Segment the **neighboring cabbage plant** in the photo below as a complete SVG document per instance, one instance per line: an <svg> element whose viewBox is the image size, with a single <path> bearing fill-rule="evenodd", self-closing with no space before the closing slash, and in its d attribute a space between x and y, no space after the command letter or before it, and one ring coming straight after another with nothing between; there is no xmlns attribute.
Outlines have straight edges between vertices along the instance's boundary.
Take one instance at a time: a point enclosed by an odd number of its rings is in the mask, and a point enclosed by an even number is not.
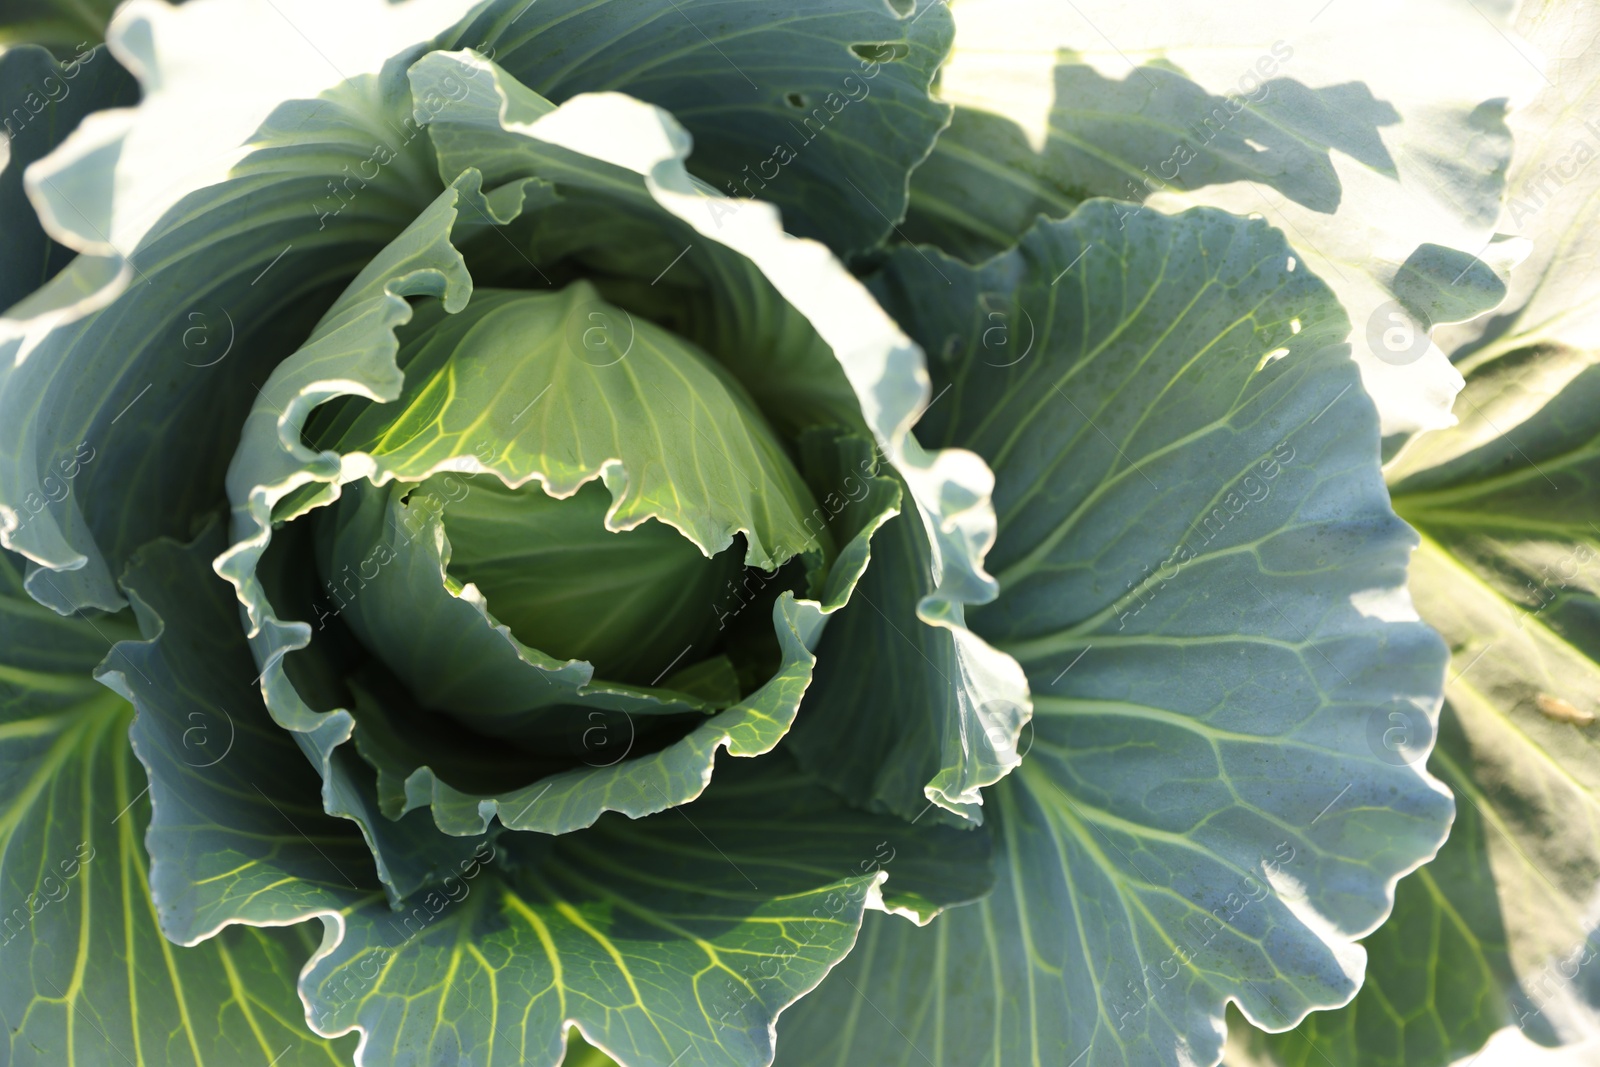
<svg viewBox="0 0 1600 1067"><path fill-rule="evenodd" d="M1107 79L1028 22L1042 5L939 1L511 0L198 0L181 8L133 0L111 19L107 45L65 43L94 13L68 4L0 24L21 46L0 55L9 153L0 188L6 316L0 320L0 813L1 1013L9 1064L545 1065L610 1057L627 1067L1218 1063L1229 1004L1274 1033L1352 1000L1399 879L1435 855L1452 820L1452 797L1426 770L1445 680L1447 648L1412 610L1406 572L1419 537L1391 509L1379 433L1437 426L1457 380L1437 352L1407 404L1385 399L1362 317L1386 293L1414 326L1473 319L1497 284L1487 247L1510 147L1502 105L1396 79L1393 103L1355 82L1297 82L1274 38L1238 45L1259 75L1180 183L1186 204L1122 187L1156 157L1136 135L1212 98L1168 56ZM1045 53L1047 142L975 99L1040 110L1027 63L979 93L959 83L995 36ZM1254 174L1350 241L1306 253L1231 198ZM1340 201L1349 184L1371 204L1382 181L1438 210L1395 235ZM1395 490L1426 531L1431 462ZM1542 714L1583 718L1570 693L1546 690ZM1398 163L1378 131L1403 131Z"/></svg>
<svg viewBox="0 0 1600 1067"><path fill-rule="evenodd" d="M1457 821L1437 859L1399 884L1394 917L1365 943L1370 955L1366 985L1347 1009L1313 1016L1294 1033L1268 1037L1241 1026L1231 1037L1229 1063L1398 1067L1472 1059L1495 1031L1515 1028L1482 1054L1479 1067L1544 1063L1528 1040L1544 1046L1588 1041L1559 1064L1592 1062L1600 1016L1600 937L1594 905L1600 874L1600 773L1596 722L1600 709L1600 404L1600 276L1594 269L1600 236L1600 15L1592 6L1541 1L1525 5L1514 27L1543 60L1548 83L1509 119L1517 143L1499 228L1524 257L1505 289L1488 285L1491 313L1433 334L1467 381L1455 407L1459 425L1410 440L1386 468L1396 508L1423 536L1410 578L1413 597L1452 648L1439 741L1427 764L1457 795ZM1458 298L1472 286L1420 291L1423 308Z"/></svg>

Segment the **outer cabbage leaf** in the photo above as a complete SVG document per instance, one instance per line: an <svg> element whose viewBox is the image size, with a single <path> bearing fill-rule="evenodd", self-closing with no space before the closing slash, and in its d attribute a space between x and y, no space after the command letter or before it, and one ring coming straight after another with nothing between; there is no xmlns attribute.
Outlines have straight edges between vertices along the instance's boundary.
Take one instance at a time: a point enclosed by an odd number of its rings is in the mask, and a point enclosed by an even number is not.
<svg viewBox="0 0 1600 1067"><path fill-rule="evenodd" d="M853 945L864 906L895 908L926 919L944 905L980 895L989 888L988 843L982 832L908 825L896 819L866 817L799 773L779 755L761 763L725 766L690 815L666 811L637 824L612 813L589 830L547 841L509 833L496 841L495 870L459 908L428 926L419 910L439 907L426 896L398 918L352 917L344 942L306 975L307 996L328 1009L327 1028L361 1020L380 1049L386 1039L443 1059L465 1054L484 1064L555 1063L561 1052L561 1021L576 1018L589 1041L630 1064L770 1063L775 1016L814 985ZM526 1022L496 1026L467 1012L493 989L499 1014ZM373 955L383 958L385 979L352 991L352 979L371 978ZM435 1010L456 1016L453 1024L438 1025Z"/></svg>
<svg viewBox="0 0 1600 1067"><path fill-rule="evenodd" d="M1534 349L1506 354L1469 376L1461 427L1417 442L1394 486L1396 508L1425 535L1411 585L1420 610L1441 630L1453 653L1446 699L1459 738L1435 754L1439 769L1484 829L1454 837L1440 858L1461 877L1436 879L1426 867L1405 890L1415 900L1439 882L1432 910L1462 928L1461 941L1484 943L1482 962L1455 982L1465 974L1442 941L1415 965L1407 942L1392 938L1372 944L1375 985L1350 1008L1307 1029L1319 1049L1349 1063L1445 1063L1477 1049L1495 1027L1515 1024L1541 1043L1574 1039L1594 1024L1596 935L1592 906L1600 875L1600 782L1595 781L1594 716L1600 709L1600 645L1595 637L1597 536L1593 485L1600 472L1600 433L1593 416L1600 383L1591 355ZM1308 1052L1295 1038L1267 1043L1250 1039L1275 1059L1301 1063ZM1435 466L1424 458L1454 455Z"/></svg>
<svg viewBox="0 0 1600 1067"><path fill-rule="evenodd" d="M925 919L942 906L983 895L990 883L989 841L983 833L908 824L851 810L777 754L759 764L725 768L692 812L665 812L637 822L610 815L592 828L556 838L528 833L480 839L447 873L391 911L356 829L308 805L316 777L281 750L291 745L254 694L252 656L228 625L237 609L229 588L206 569L221 540L215 532L187 547L162 540L143 552L125 580L148 641L120 645L109 681L133 696L139 715L135 739L152 783L151 891L166 934L183 944L205 938L222 922L289 923L321 916L328 932L300 987L313 1028L327 1034L362 1028L360 1064L556 1064L569 1025L631 1065L768 1063L774 1016L820 978L852 945L863 907L891 908ZM239 744L207 769L186 771L174 758L183 731L214 720L225 707Z"/></svg>
<svg viewBox="0 0 1600 1067"><path fill-rule="evenodd" d="M873 247L889 236L906 211L908 177L949 119L950 107L928 95L929 86L950 45L953 28L945 0L818 0L800 7L761 0L649 0L643 3L588 3L583 0L498 0L468 21L442 47L474 46L535 92L558 103L580 93L617 90L675 114L696 142L690 171L728 196L754 197L780 207L789 232L821 240L842 257Z"/></svg>
<svg viewBox="0 0 1600 1067"><path fill-rule="evenodd" d="M1472 754L1452 705L1447 704L1441 715L1440 734L1430 767L1461 801L1448 839L1435 859L1401 881L1396 889L1394 913L1363 944L1368 953L1367 976L1357 997L1343 1009L1314 1013L1291 1032L1269 1035L1254 1029L1235 1013L1230 1013L1228 1063L1234 1067L1252 1064L1282 1064L1303 1067L1324 1063L1394 1067L1454 1063L1473 1053L1512 1016L1506 993L1516 988L1507 935L1494 894L1490 858L1499 830L1480 813L1475 785L1455 775ZM1406 727L1390 738L1399 749Z"/></svg>
<svg viewBox="0 0 1600 1067"><path fill-rule="evenodd" d="M964 0L956 6L957 46L941 77L941 94L963 113L951 129L969 133L936 151L915 180L908 228L970 255L996 251L1031 222L1031 208L1058 216L1061 202L1097 195L1144 201L1163 211L1204 203L1243 214L1262 214L1289 233L1306 264L1327 279L1356 324L1353 342L1364 381L1379 403L1384 434L1448 425L1450 402L1462 383L1440 350L1424 341L1428 326L1395 298L1395 274L1417 247L1429 243L1481 256L1490 244L1511 146L1503 118L1506 98L1529 94L1539 84L1537 69L1509 42L1494 16L1449 0L1398 8L1377 2L1332 5L1287 25L1277 4L1186 5L1157 20L1138 7L1107 3L1052 5L1019 0ZM1019 192L991 197L983 192L996 185ZM1421 54L1411 44L1424 37L1433 44Z"/></svg>
<svg viewBox="0 0 1600 1067"><path fill-rule="evenodd" d="M28 44L42 45L61 55L71 55L101 42L118 0L15 0L0 17L0 47Z"/></svg>
<svg viewBox="0 0 1600 1067"><path fill-rule="evenodd" d="M930 155L913 174L910 207L901 231L906 240L931 244L973 263L1010 248L1040 215L1063 219L1089 194L1086 186L1063 168L1049 166L1020 125L1010 118L976 106L956 106L950 125L940 135Z"/></svg>
<svg viewBox="0 0 1600 1067"><path fill-rule="evenodd" d="M1432 764L1460 798L1460 821L1436 862L1401 883L1394 919L1367 943L1371 959L1367 985L1348 1009L1311 1019L1298 1035L1270 1039L1243 1029L1237 1037L1239 1062L1440 1065L1477 1052L1494 1029L1511 1026L1538 1043L1570 1042L1594 1032L1600 989L1594 904L1600 880L1600 846L1593 716L1600 708L1596 629L1596 479L1600 474L1593 280L1586 245L1600 191L1600 169L1573 165L1600 153L1600 139L1583 124L1600 92L1600 19L1587 7L1530 5L1517 25L1546 55L1552 84L1510 120L1518 138L1503 226L1534 241L1527 261L1512 274L1507 302L1496 314L1438 334L1468 378L1457 405L1458 426L1411 440L1388 468L1396 508L1425 535L1411 584L1417 605L1452 646L1444 730Z"/></svg>
<svg viewBox="0 0 1600 1067"><path fill-rule="evenodd" d="M793 749L807 768L864 809L896 813L905 819L981 823L981 787L997 781L1016 766L1023 754L1029 706L1019 668L966 629L963 613L951 612L935 626L922 612L920 601L934 591L932 553L926 527L913 514L893 518L873 543L873 560L853 598L822 636L814 682L807 691L793 735ZM885 655L894 657L895 670L883 670Z"/></svg>
<svg viewBox="0 0 1600 1067"><path fill-rule="evenodd" d="M159 534L187 535L219 497L228 449L201 448L184 463L148 461L191 451L194 443L232 441L260 382L351 277L437 193L422 140L404 126L410 107L403 80L374 76L384 59L418 38L405 36L421 10L416 5L350 4L315 18L324 34L342 34L344 45L312 44L297 34L313 5L262 2L237 5L134 3L123 9L109 36L113 54L141 77L145 93L138 107L95 112L55 151L28 169L27 189L51 238L84 254L0 322L0 541L56 572L48 583L30 577L29 592L63 613L80 606L116 609L124 603L112 579L136 548ZM375 143L394 146L394 158L347 204L328 185L372 158ZM65 492L56 467L84 441L97 452ZM377 27L350 34L344 19L378 9ZM171 71L172 57L203 55L215 60Z"/></svg>
<svg viewBox="0 0 1600 1067"><path fill-rule="evenodd" d="M0 152L0 231L7 237L0 261L0 308L10 308L58 273L74 255L73 250L56 243L45 233L23 189L23 170L57 146L85 115L104 108L127 105L137 100L137 82L101 47L86 48L64 63L59 63L42 47L8 47L0 56L0 113L4 126Z"/></svg>
<svg viewBox="0 0 1600 1067"><path fill-rule="evenodd" d="M352 1042L329 1043L305 1031L294 989L295 976L316 945L299 930L237 928L198 948L178 948L163 938L146 886L147 862L142 834L151 816L141 770L126 739L132 709L121 698L95 683L90 672L131 629L127 618L62 618L30 600L22 589L20 559L0 553L0 799L4 854L0 867L0 948L9 963L0 974L0 1018L6 1020L0 1058L15 1067L85 1067L137 1061L187 1067L253 1062L332 1067L347 1062ZM185 745L175 749L194 769L211 759L204 722L191 722ZM221 751L220 727L209 748Z"/></svg>
<svg viewBox="0 0 1600 1067"><path fill-rule="evenodd" d="M175 942L193 945L232 922L279 925L300 920L311 907L332 906L351 894L398 901L454 873L480 842L446 837L421 813L397 822L381 816L373 796L372 771L350 752L339 753L324 781L307 761L293 734L256 715L255 671L240 677L249 652L237 629L223 626L226 587L209 574L197 579L189 556L222 547L222 533L214 527L182 553L166 541L136 555L125 580L147 644L124 643L102 679L143 710L131 729L134 748L150 777L154 816L146 840L153 859L148 892L160 903L163 929ZM185 582L203 594L191 604L172 599Z"/></svg>
<svg viewBox="0 0 1600 1067"><path fill-rule="evenodd" d="M1028 673L1036 707L1024 765L990 791L1002 853L1000 883L990 898L944 915L927 931L878 922L823 989L785 1016L780 1063L1129 1064L1216 1063L1222 1050L1224 1004L1235 1001L1254 1022L1281 1030L1356 993L1365 955L1355 943L1389 914L1395 881L1435 852L1450 820L1451 802L1437 782L1373 742L1394 715L1423 729L1415 748L1426 753L1437 708L1444 649L1410 608L1402 581L1413 538L1390 510L1377 467L1377 422L1343 344L1348 322L1325 284L1292 262L1284 237L1263 224L1200 208L1172 218L1091 200L1062 223L1041 222L1014 251L974 268L907 249L892 258L879 284L892 310L939 360L932 367L951 393L918 427L932 441L974 447L996 470L998 600L973 612L973 629L1017 657ZM935 269L956 280L956 291L930 284Z"/></svg>

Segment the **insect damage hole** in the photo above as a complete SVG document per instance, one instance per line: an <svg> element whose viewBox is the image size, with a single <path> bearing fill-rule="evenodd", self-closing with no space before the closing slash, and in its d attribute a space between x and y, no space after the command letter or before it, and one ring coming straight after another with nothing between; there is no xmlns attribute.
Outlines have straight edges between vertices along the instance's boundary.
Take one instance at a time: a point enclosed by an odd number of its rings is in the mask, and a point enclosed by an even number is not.
<svg viewBox="0 0 1600 1067"><path fill-rule="evenodd" d="M850 46L850 51L862 61L872 63L882 63L895 62L906 58L911 50L905 42L858 42Z"/></svg>
<svg viewBox="0 0 1600 1067"><path fill-rule="evenodd" d="M1255 368L1257 372L1274 362L1289 354L1289 348L1281 347L1267 353L1262 356Z"/></svg>

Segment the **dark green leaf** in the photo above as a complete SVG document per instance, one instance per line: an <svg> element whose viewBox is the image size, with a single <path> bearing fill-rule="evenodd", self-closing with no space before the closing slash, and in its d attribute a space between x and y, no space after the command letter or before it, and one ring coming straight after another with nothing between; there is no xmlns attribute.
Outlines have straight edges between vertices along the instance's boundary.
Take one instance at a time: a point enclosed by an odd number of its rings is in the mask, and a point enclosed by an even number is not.
<svg viewBox="0 0 1600 1067"><path fill-rule="evenodd" d="M1600 777L1595 773L1600 694L1600 496L1600 394L1592 254L1600 143L1590 121L1600 90L1600 13L1587 6L1549 3L1524 6L1516 29L1548 56L1547 87L1510 117L1519 145L1511 171L1504 229L1535 238L1528 260L1514 270L1503 311L1434 333L1468 377L1455 409L1458 425L1411 440L1388 467L1396 509L1424 534L1410 583L1417 606L1451 646L1444 730L1430 764L1458 795L1458 821L1438 859L1400 884L1395 917L1366 943L1369 955L1367 984L1350 1007L1310 1019L1298 1035L1269 1039L1243 1030L1234 1040L1245 1062L1439 1067L1476 1054L1494 1029L1513 1025L1539 1044L1571 1042L1593 1033L1600 999L1600 936L1592 907L1600 877Z"/></svg>
<svg viewBox="0 0 1600 1067"><path fill-rule="evenodd" d="M926 176L913 174L913 214L903 228L973 260L1002 251L1033 222L1021 205L1031 199L1051 217L1061 217L1060 205L1096 195L1144 203L1164 212L1205 204L1243 215L1261 215L1290 235L1297 257L1332 287L1357 327L1352 347L1387 434L1444 426L1461 379L1393 291L1396 269L1413 248L1428 243L1485 254L1490 248L1513 142L1506 124L1507 103L1540 85L1533 63L1506 62L1504 15L1448 0L1416 0L1404 17L1428 28L1430 48L1402 52L1395 10L1383 0L1342 0L1333 18L1312 17L1295 33L1283 25L1275 0L1241 0L1225 5L1186 3L1157 12L1116 0L1038 3L1033 0L962 0L954 9L959 29L952 57L941 71L939 94L965 112L986 113L983 162L965 154L960 169L945 165L937 145ZM950 186L963 176L971 185L963 194ZM1408 338L1398 352L1388 342Z"/></svg>
<svg viewBox="0 0 1600 1067"><path fill-rule="evenodd" d="M945 0L919 0L891 5L881 0L817 0L799 7L766 0L655 0L626 4L593 4L579 0L499 0L457 32L454 41L480 49L531 89L558 103L584 92L619 91L672 112L695 139L690 171L721 192L777 204L791 233L822 239L841 257L872 247L889 235L906 210L908 177L948 120L950 109L927 93L935 71L949 49L953 29Z"/></svg>
<svg viewBox="0 0 1600 1067"><path fill-rule="evenodd" d="M130 1062L195 1067L236 1064L333 1067L350 1062L354 1042L327 1043L306 1031L294 978L317 945L300 929L234 929L200 948L181 948L162 937L158 909L148 894L144 830L151 817L143 773L127 740L132 708L92 678L94 666L131 629L126 618L61 618L25 596L16 556L0 553L0 839L4 846L0 875L0 1019L5 1020L0 1059L14 1067L116 1067Z"/></svg>
<svg viewBox="0 0 1600 1067"><path fill-rule="evenodd" d="M410 106L403 81L364 79L344 84L315 101L286 101L252 140L252 150L222 182L191 194L153 225L123 267L132 285L102 310L50 327L50 315L0 341L0 501L27 520L6 534L6 543L57 569L50 586L30 579L29 592L65 613L76 606L115 608L123 604L112 579L136 548L162 534L187 536L220 497L231 442L272 367L302 338L332 297L440 190L415 127L404 132ZM70 301L107 286L114 262L83 254L12 314ZM348 202L329 193L329 181L370 158L379 142L393 147L392 161ZM111 180L101 174L79 176L54 191L87 208L92 184ZM83 444L94 452L64 493L59 469ZM275 284L251 284L276 269ZM338 225L328 226L325 215L342 212ZM186 459L151 463L152 455ZM13 362L26 343L28 359ZM330 204L319 221L317 203Z"/></svg>
<svg viewBox="0 0 1600 1067"><path fill-rule="evenodd" d="M87 48L62 65L41 48L22 46L7 48L0 56L0 122L4 123L5 162L0 174L0 231L5 237L4 255L0 257L0 309L10 308L58 273L76 253L46 235L23 188L23 169L55 148L88 113L105 108L127 106L138 101L138 86L132 76L115 61L104 47Z"/></svg>
<svg viewBox="0 0 1600 1067"><path fill-rule="evenodd" d="M480 839L393 910L377 889L356 834L317 811L314 775L293 772L292 752L253 753L276 729L241 671L245 648L218 622L232 607L226 588L208 575L209 538L188 547L160 541L140 554L130 591L153 642L118 647L118 680L140 699L140 753L150 760L157 832L151 835L156 901L168 934L194 941L228 920L286 923L322 916L333 928L301 987L314 1028L330 1034L358 1025L367 1031L367 1052L397 1063L556 1064L568 1021L630 1065L757 1066L768 1061L773 1017L824 975L852 945L863 907L888 907L919 918L986 893L992 878L987 835L862 815L801 773L781 754L719 768L712 788L688 813L672 810L639 821L610 814L592 828L559 837L513 832ZM215 697L231 690L230 717L240 742L208 768L184 767L177 754L214 759L193 737L187 750L166 732L198 711L215 731ZM256 776L264 761L290 772L279 777ZM170 688L181 675L193 689Z"/></svg>
<svg viewBox="0 0 1600 1067"><path fill-rule="evenodd" d="M1001 688L1025 691L1015 664L975 640L964 628L932 625L919 615L919 601L931 591L931 551L926 531L914 514L893 518L872 545L874 558L851 602L830 625L819 648L815 682L807 693L793 736L793 749L807 768L863 808L932 821L983 821L979 789L1000 779L1019 763L1018 739L1029 714L1024 699L983 698Z"/></svg>
<svg viewBox="0 0 1600 1067"><path fill-rule="evenodd" d="M1221 1053L1223 1007L1232 999L1258 1022L1281 1029L1354 995L1363 959L1353 943L1388 915L1395 880L1436 850L1450 819L1450 800L1436 782L1376 742L1394 714L1417 726L1419 759L1431 738L1444 650L1408 608L1402 582L1413 538L1391 511L1377 468L1376 419L1342 343L1348 324L1326 285L1291 262L1283 237L1263 224L1200 208L1172 218L1092 200L1063 223L1040 223L1015 251L974 269L910 249L895 254L880 285L892 310L933 353L936 384L951 387L918 426L933 443L971 447L995 467L1000 536L990 557L1001 583L1000 599L973 612L974 630L1022 662L1035 697L1023 766L986 793L1002 848L1000 884L988 899L940 917L928 931L887 926L786 1019L781 1052L799 1066L864 1058L874 1063L1147 1065L1210 1061Z"/></svg>
<svg viewBox="0 0 1600 1067"><path fill-rule="evenodd" d="M107 26L120 0L10 0L0 18L0 47L28 44L44 45L58 56L67 57L102 42Z"/></svg>
<svg viewBox="0 0 1600 1067"><path fill-rule="evenodd" d="M1476 1052L1490 1036L1522 1013L1507 1000L1514 980L1490 862L1491 839L1498 836L1476 807L1473 784L1458 777L1462 759L1471 755L1454 710L1447 704L1441 716L1440 738L1429 766L1463 801L1445 845L1434 860L1399 882L1391 918L1362 943L1370 956L1366 978L1355 1000L1343 1009L1314 1013L1292 1031L1272 1036L1253 1029L1235 1014L1230 1017L1230 1067L1259 1062L1301 1067L1323 1064L1398 1067L1451 1064ZM1526 1016L1534 1034L1543 1035L1536 1008Z"/></svg>
<svg viewBox="0 0 1600 1067"><path fill-rule="evenodd" d="M1465 321L1494 308L1506 296L1506 285L1490 267L1471 254L1433 244L1423 244L1413 251L1397 272L1393 285L1396 297L1426 326Z"/></svg>

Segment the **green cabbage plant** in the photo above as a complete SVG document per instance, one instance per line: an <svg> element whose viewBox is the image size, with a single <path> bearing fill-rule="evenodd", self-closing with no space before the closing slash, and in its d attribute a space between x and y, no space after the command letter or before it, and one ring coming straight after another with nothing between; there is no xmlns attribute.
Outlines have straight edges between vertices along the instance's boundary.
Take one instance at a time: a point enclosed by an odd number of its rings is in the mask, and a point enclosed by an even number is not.
<svg viewBox="0 0 1600 1067"><path fill-rule="evenodd" d="M1446 1065L1509 1025L1549 1046L1593 1026L1592 904L1600 876L1594 411L1596 174L1576 159L1600 99L1600 23L1581 5L1418 2L1404 18L1374 0L1285 16L1263 0L1227 12L1028 0L686 0L127 0L20 0L0 14L0 307L0 1065L743 1066L1131 1067L1229 1063Z"/></svg>

